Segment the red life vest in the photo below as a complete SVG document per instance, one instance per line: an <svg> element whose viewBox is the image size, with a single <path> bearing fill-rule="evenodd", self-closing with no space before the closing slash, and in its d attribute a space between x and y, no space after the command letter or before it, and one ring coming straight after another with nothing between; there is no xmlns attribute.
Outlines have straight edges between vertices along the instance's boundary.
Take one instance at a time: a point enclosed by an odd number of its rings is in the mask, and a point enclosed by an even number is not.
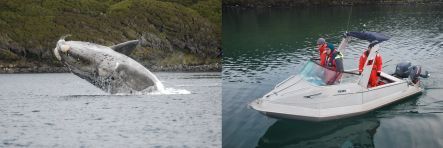
<svg viewBox="0 0 443 148"><path fill-rule="evenodd" d="M376 87L378 84L378 77L377 73L380 73L382 69L382 56L377 53L375 60L371 61L368 61L368 64L374 64L372 68L371 74L368 83L369 83L369 87ZM360 57L359 66L359 72L362 73L363 71L364 65L366 61L369 54L370 53L366 50Z"/></svg>
<svg viewBox="0 0 443 148"><path fill-rule="evenodd" d="M324 67L325 67L326 63L327 62L325 62L328 55L327 55L325 51L323 51L320 55L320 65Z"/></svg>
<svg viewBox="0 0 443 148"><path fill-rule="evenodd" d="M325 52L321 55L320 64L321 66L326 67L335 71L336 69L336 62L335 58L338 56L341 56L342 58L342 54L338 52L336 50L332 51L329 55Z"/></svg>
<svg viewBox="0 0 443 148"><path fill-rule="evenodd" d="M374 65L372 69L373 71L377 72L381 72L382 68L382 58L380 54L379 56L378 52L375 58L375 63L373 63ZM370 53L366 50L360 57L359 64L359 72L361 73L363 70L363 68L369 54ZM369 61L368 64L371 64Z"/></svg>
<svg viewBox="0 0 443 148"><path fill-rule="evenodd" d="M327 45L326 43L322 45L318 48L320 60L320 64L321 66L325 66L325 63L324 65L326 58L326 54L325 52Z"/></svg>
<svg viewBox="0 0 443 148"><path fill-rule="evenodd" d="M319 54L320 58L322 54L325 50L327 46L326 42L325 44L323 44L318 48Z"/></svg>

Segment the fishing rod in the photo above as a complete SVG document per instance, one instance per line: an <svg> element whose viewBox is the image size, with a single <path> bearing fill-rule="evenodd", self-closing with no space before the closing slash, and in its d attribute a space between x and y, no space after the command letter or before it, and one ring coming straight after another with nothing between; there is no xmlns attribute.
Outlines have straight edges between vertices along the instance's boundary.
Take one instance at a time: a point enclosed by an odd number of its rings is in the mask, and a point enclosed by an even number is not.
<svg viewBox="0 0 443 148"><path fill-rule="evenodd" d="M341 72L343 73L355 75L361 75L358 73L350 72L346 71Z"/></svg>
<svg viewBox="0 0 443 148"><path fill-rule="evenodd" d="M391 59L385 62L383 63L386 64L392 61L394 59ZM390 66L390 65L386 65L381 68L384 68L388 66Z"/></svg>
<svg viewBox="0 0 443 148"><path fill-rule="evenodd" d="M350 72L344 71L343 73L356 75L360 75L361 74ZM385 64L390 62L394 59L391 59L387 61L386 60ZM386 65L384 66L382 67L384 68L388 66L390 65Z"/></svg>

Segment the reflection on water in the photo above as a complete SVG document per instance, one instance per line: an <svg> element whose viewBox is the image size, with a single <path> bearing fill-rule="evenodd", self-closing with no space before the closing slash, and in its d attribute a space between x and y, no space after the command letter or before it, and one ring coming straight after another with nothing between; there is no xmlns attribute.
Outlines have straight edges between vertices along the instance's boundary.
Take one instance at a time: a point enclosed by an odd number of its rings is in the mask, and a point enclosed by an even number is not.
<svg viewBox="0 0 443 148"><path fill-rule="evenodd" d="M255 9L233 8L223 8L223 39L222 46L224 51L222 76L223 84L223 122L223 147L250 147L272 145L266 142L270 139L276 140L280 137L291 136L286 134L280 135L267 128L274 129L280 127L288 128L292 135L299 129L310 129L323 138L333 133L363 133L363 131L353 127L371 125L375 122L379 123L376 133L372 135L373 142L368 147L376 146L387 147L443 147L443 132L435 132L443 130L443 114L443 100L442 96L443 80L443 65L441 67L443 51L443 5L417 5L415 6L379 6L353 7L349 28L346 28L350 7L333 7L287 8L259 8ZM338 45L342 33L347 30L358 31L373 31L382 32L392 38L380 45L380 52L385 62L383 72L392 73L397 63L407 60L416 65L422 65L423 70L428 70L431 74L431 78L423 81L425 92L421 95L400 104L374 111L380 113L373 117L361 118L355 124L352 119L347 123L336 122L339 128L326 129L313 127L309 128L308 124L295 124L297 127L268 118L251 109L247 109L247 104L268 92L278 83L299 71L305 61L318 55L315 44L318 37L324 37L327 41ZM359 56L368 45L366 41L352 40L344 55L344 65L346 69L357 68ZM309 146L309 142L321 140L313 138L307 140L295 138L293 145L300 146ZM349 143L356 146L369 144L363 141L342 141L331 147L340 147ZM303 138L307 132L295 134Z"/></svg>
<svg viewBox="0 0 443 148"><path fill-rule="evenodd" d="M394 105L387 106L382 109L359 116L351 118L322 122L312 122L292 120L284 120L282 119L278 120L268 128L264 135L258 140L257 147L263 148L267 147L271 148L276 147L375 147L374 138L378 128L380 127L380 120L383 120L393 118L398 115L415 115L419 112L413 110L417 109L413 104L417 103L417 95L407 98Z"/></svg>
<svg viewBox="0 0 443 148"><path fill-rule="evenodd" d="M257 146L258 148L265 147L374 147L373 138L380 123L376 118L370 118L363 121L347 119L339 122L323 122L315 123L299 121L291 121L279 120L269 127L265 134L260 139Z"/></svg>

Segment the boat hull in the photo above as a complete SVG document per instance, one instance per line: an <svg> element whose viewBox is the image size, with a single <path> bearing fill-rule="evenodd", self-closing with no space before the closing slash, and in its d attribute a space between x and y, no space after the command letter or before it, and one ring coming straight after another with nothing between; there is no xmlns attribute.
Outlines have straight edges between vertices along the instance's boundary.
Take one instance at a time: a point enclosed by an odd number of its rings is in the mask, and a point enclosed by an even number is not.
<svg viewBox="0 0 443 148"><path fill-rule="evenodd" d="M418 84L414 85L410 85L405 82L399 82L374 89L370 89L357 93L350 94L347 96L339 96L335 95L327 96L324 98L317 98L317 100L323 100L330 99L336 101L332 103L326 103L315 106L309 106L308 104L316 104L307 102L307 105L295 105L288 103L275 103L274 100L270 101L262 98L254 101L249 104L250 107L269 117L283 119L290 119L312 121L325 121L346 118L363 114L404 99L416 95L421 94L422 89ZM294 100L300 100L300 96L294 96ZM348 103L349 105L334 106L334 104L345 104ZM357 103L350 103L354 97ZM382 95L390 93L392 95ZM285 100L290 100L286 98Z"/></svg>

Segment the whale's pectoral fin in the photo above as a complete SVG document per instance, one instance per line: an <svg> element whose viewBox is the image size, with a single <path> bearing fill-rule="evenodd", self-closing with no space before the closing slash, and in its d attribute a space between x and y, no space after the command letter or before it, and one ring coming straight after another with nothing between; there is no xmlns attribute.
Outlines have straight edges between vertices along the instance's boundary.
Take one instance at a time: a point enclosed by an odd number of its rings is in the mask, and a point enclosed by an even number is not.
<svg viewBox="0 0 443 148"><path fill-rule="evenodd" d="M140 91L152 86L156 86L155 85L154 81L150 79L150 77L141 71L134 69L125 64L119 64L115 71L117 72L119 76L123 79L126 85L135 90Z"/></svg>
<svg viewBox="0 0 443 148"><path fill-rule="evenodd" d="M137 46L140 42L140 40L133 40L125 42L109 47L115 51L119 52L126 55L132 54L131 53Z"/></svg>

